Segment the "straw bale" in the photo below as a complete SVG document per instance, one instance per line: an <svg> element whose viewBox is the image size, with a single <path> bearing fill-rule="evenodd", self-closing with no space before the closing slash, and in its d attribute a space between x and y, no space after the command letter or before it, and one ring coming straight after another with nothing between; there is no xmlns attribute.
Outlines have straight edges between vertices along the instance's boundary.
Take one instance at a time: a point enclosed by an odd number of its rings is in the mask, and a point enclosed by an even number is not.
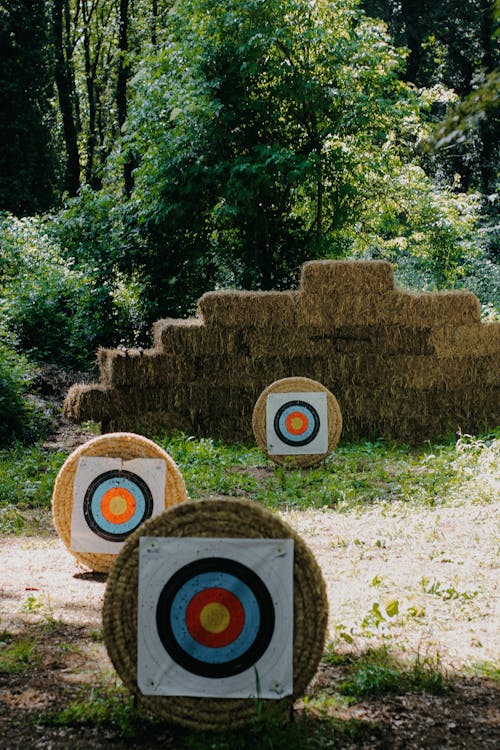
<svg viewBox="0 0 500 750"><path fill-rule="evenodd" d="M208 326L243 329L249 326L260 328L276 328L281 329L295 326L295 311L297 294L291 291L281 292L272 291L266 292L260 292L233 290L224 290L205 293L198 301L198 313Z"/></svg>
<svg viewBox="0 0 500 750"><path fill-rule="evenodd" d="M203 355L216 353L225 354L232 354L237 350L238 338L234 332L225 328L207 327L200 318L189 318L187 319L163 319L156 322L153 327L153 336L155 348L163 352L178 355L190 355L194 354Z"/></svg>
<svg viewBox="0 0 500 750"><path fill-rule="evenodd" d="M500 322L491 322L472 325L465 325L456 327L446 326L433 330L431 335L431 339L436 352L439 357L466 356L487 356L496 357L497 361L496 369L500 371Z"/></svg>
<svg viewBox="0 0 500 750"><path fill-rule="evenodd" d="M381 314L383 319L386 323L426 327L463 325L479 323L481 311L479 300L474 294L465 290L458 290L435 292L412 292L398 289L387 298Z"/></svg>
<svg viewBox="0 0 500 750"><path fill-rule="evenodd" d="M100 372L100 383L105 385L128 386L136 385L141 386L167 382L173 377L178 377L175 357L164 353L155 348L151 349L102 349L98 350L97 358Z"/></svg>
<svg viewBox="0 0 500 750"><path fill-rule="evenodd" d="M498 360L494 357L462 357L438 358L434 356L402 355L388 357L383 355L370 354L353 356L342 354L319 363L318 371L323 373L322 382L332 390L339 387L350 385L357 385L365 388L380 384L384 385L390 383L392 387L401 388L413 387L428 390L441 386L451 388L458 386L476 384L477 386L498 384L499 380Z"/></svg>
<svg viewBox="0 0 500 750"><path fill-rule="evenodd" d="M111 399L112 389L107 386L96 384L75 384L69 389L63 405L63 414L70 422L82 422L88 420L102 421L109 418L112 410L111 405Z"/></svg>
<svg viewBox="0 0 500 750"><path fill-rule="evenodd" d="M360 261L346 260L342 261L328 260L306 262L302 268L300 284L301 289L309 295L321 298L332 298L362 295L377 296L391 291L394 287L393 275L391 265L385 261Z"/></svg>
<svg viewBox="0 0 500 750"><path fill-rule="evenodd" d="M393 420L407 419L413 417L423 424L436 415L445 418L452 417L459 421L479 416L491 424L498 424L500 419L500 388L494 385L478 388L477 384L466 384L459 388L437 387L431 390L423 390L416 388L374 387L369 390L360 386L352 386L340 391L336 395L343 415L356 419Z"/></svg>
<svg viewBox="0 0 500 750"><path fill-rule="evenodd" d="M319 293L302 292L299 296L297 302L297 324L299 328L324 329L348 326L365 326L385 320L385 308L389 306L388 299L392 296L387 293L377 294L368 289L364 292L352 294L347 290L337 292L333 295L327 294L323 288Z"/></svg>

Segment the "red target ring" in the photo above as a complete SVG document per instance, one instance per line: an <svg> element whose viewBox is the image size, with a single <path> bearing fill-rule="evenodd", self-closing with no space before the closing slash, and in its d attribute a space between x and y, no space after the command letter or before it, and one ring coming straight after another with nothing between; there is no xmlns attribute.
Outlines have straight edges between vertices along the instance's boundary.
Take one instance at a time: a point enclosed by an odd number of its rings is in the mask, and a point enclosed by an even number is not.
<svg viewBox="0 0 500 750"><path fill-rule="evenodd" d="M231 592L223 588L212 587L201 591L192 598L186 610L186 625L192 637L198 642L206 646L215 648L226 646L234 641L240 634L243 628L245 620L244 608L238 598Z"/></svg>

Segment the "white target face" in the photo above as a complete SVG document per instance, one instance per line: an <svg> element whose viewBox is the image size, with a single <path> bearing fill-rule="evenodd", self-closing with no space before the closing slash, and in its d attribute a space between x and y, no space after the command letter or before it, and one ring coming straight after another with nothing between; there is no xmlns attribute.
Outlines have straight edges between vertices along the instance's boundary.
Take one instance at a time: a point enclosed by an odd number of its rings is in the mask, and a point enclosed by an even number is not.
<svg viewBox="0 0 500 750"><path fill-rule="evenodd" d="M308 392L271 393L267 396L266 409L266 426L267 450L270 455L303 455L322 454L328 452L328 423L327 396L326 392L315 392Z"/></svg>
<svg viewBox="0 0 500 750"><path fill-rule="evenodd" d="M138 626L138 686L143 694L235 698L257 697L278 699L293 692L293 540L218 539L141 537L139 557Z"/></svg>
<svg viewBox="0 0 500 750"><path fill-rule="evenodd" d="M119 458L97 457L81 457L78 462L74 483L71 531L71 549L78 552L118 554L127 537L149 518L162 512L165 508L166 463L160 458L123 460Z"/></svg>

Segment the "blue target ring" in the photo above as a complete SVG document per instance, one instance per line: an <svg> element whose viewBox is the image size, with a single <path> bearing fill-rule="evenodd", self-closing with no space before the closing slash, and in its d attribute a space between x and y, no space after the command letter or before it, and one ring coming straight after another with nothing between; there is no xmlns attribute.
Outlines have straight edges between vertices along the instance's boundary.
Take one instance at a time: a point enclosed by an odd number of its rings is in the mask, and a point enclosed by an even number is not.
<svg viewBox="0 0 500 750"><path fill-rule="evenodd" d="M171 611L171 621L173 634L180 647L202 662L220 664L239 658L249 649L257 636L260 625L260 610L256 597L248 586L241 579L226 573L216 571L212 573L203 573L188 580L179 590L173 599ZM245 613L245 617L243 629L239 636L227 646L221 647L208 647L197 641L190 634L187 626L185 614L190 601L199 592L212 587L227 589L236 596L242 605Z"/></svg>
<svg viewBox="0 0 500 750"><path fill-rule="evenodd" d="M232 677L255 665L269 646L275 627L275 614L273 601L267 587L256 573L244 565L228 558L204 558L183 566L167 581L160 594L156 610L156 624L159 637L167 653L177 664L193 674L210 678ZM210 647L196 640L189 631L186 617L189 604L200 592L225 589L238 599L244 611L244 624L242 630L233 641L221 647Z"/></svg>
<svg viewBox="0 0 500 750"><path fill-rule="evenodd" d="M86 491L83 503L84 517L91 531L100 537L109 541L121 542L129 536L141 523L153 514L153 497L147 484L140 476L125 470L111 470L101 474L92 481ZM118 515L116 521L104 515L102 508L103 501L108 493L112 492L117 489L122 489L129 497L133 497L135 507L133 511L125 521L120 522Z"/></svg>
<svg viewBox="0 0 500 750"><path fill-rule="evenodd" d="M313 441L319 432L320 426L320 418L318 412L311 404L301 400L291 400L282 405L276 412L274 419L274 430L278 438L287 445L302 447L307 445ZM288 428L287 421L292 414L299 413L303 419L305 427L299 433L295 434Z"/></svg>

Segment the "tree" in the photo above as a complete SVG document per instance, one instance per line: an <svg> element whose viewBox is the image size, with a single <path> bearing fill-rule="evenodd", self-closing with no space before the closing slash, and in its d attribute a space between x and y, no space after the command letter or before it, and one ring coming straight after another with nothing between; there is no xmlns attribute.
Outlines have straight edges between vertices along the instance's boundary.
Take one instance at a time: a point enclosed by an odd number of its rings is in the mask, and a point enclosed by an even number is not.
<svg viewBox="0 0 500 750"><path fill-rule="evenodd" d="M366 195L385 190L381 177L409 144L411 124L417 116L416 101L398 75L404 58L393 48L382 24L364 17L354 3L298 0L179 0L172 16L172 35L159 54L146 58L134 81L135 93L129 109L128 136L138 162L130 207L139 220L150 254L144 261L154 282L153 291L163 300L184 294L192 299L193 277L199 269L197 285L214 283L219 270L228 280L246 287L277 288L289 285L304 259L333 253L343 255L342 230L357 218Z"/></svg>
<svg viewBox="0 0 500 750"><path fill-rule="evenodd" d="M56 163L51 141L52 111L50 101L52 94L52 65L49 46L48 21L45 12L45 3L41 0L10 0L0 3L0 47L2 51L0 61L0 209L23 215L48 209L52 204L56 182Z"/></svg>

